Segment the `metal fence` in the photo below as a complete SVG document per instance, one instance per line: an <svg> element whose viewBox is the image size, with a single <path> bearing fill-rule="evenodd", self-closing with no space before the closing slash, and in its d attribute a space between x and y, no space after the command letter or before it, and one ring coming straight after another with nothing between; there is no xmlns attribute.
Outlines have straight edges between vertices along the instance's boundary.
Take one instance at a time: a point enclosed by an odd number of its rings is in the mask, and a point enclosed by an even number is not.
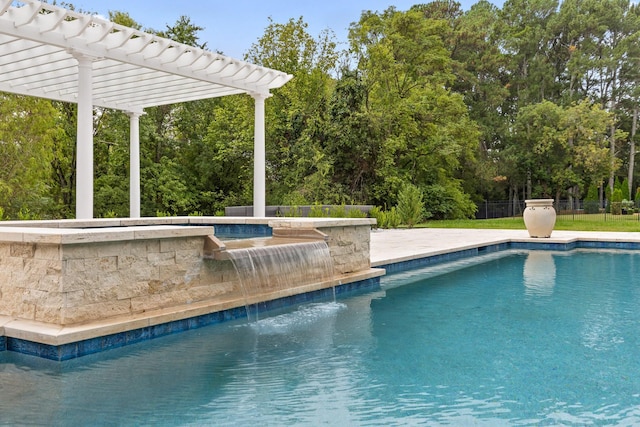
<svg viewBox="0 0 640 427"><path fill-rule="evenodd" d="M616 203L600 205L599 202L576 200L571 201L567 200L561 200L554 203L554 207L559 218L569 220L592 219L597 218L604 221L640 221L640 203ZM524 201L517 202L499 201L485 201L477 205L478 209L476 213L476 219L487 219L513 217L521 217L526 206Z"/></svg>

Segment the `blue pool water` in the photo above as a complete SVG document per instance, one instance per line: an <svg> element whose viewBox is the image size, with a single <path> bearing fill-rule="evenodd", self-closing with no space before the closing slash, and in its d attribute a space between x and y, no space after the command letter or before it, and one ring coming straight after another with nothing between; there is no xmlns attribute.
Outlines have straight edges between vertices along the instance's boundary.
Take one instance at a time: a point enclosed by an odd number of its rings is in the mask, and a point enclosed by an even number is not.
<svg viewBox="0 0 640 427"><path fill-rule="evenodd" d="M640 419L640 251L575 251L567 252L505 252L385 277L382 290L339 301L305 305L251 324L239 321L203 328L65 362L54 362L10 352L0 352L0 425L262 425L638 425Z"/></svg>

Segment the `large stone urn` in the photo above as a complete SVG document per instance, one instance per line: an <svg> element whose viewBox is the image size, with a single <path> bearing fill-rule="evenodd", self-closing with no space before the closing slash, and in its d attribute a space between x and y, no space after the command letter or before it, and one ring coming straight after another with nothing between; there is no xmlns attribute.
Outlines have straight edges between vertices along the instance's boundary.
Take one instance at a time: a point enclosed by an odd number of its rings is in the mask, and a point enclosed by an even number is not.
<svg viewBox="0 0 640 427"><path fill-rule="evenodd" d="M533 199L531 200L525 200L526 206L523 216L524 222L531 238L550 238L556 219L556 213L553 204L554 199Z"/></svg>

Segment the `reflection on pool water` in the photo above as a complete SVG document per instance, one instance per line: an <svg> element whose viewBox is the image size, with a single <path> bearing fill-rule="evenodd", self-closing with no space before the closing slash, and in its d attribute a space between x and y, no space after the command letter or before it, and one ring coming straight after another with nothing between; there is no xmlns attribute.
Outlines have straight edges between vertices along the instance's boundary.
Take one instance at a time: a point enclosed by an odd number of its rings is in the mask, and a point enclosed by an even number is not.
<svg viewBox="0 0 640 427"><path fill-rule="evenodd" d="M10 352L0 353L0 424L93 425L236 425L244 423L267 425L407 425L418 424L487 425L640 424L640 333L640 252L627 251L517 252L510 251L385 277L381 291L332 302L305 305L255 323L233 322L199 329L65 362L53 362ZM542 269L539 277L533 272L536 265Z"/></svg>

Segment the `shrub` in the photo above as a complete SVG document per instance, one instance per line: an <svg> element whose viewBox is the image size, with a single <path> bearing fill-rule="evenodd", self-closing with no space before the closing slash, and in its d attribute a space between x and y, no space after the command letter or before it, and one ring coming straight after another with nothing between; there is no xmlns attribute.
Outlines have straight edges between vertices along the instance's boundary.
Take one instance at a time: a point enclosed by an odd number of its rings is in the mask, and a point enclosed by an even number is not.
<svg viewBox="0 0 640 427"><path fill-rule="evenodd" d="M347 217L347 214L345 205L341 205L337 206L334 206L330 209L329 214L330 217L335 218L343 218Z"/></svg>
<svg viewBox="0 0 640 427"><path fill-rule="evenodd" d="M633 214L634 212L634 202L629 200L623 199L621 203L621 207L622 213L627 214Z"/></svg>
<svg viewBox="0 0 640 427"><path fill-rule="evenodd" d="M405 184L400 191L398 195L397 210L401 223L405 224L410 228L411 228L422 221L424 217L424 210L423 193L419 188L412 184Z"/></svg>
<svg viewBox="0 0 640 427"><path fill-rule="evenodd" d="M599 213L599 204L598 189L595 185L591 185L588 190L587 195L584 201L584 213L590 214Z"/></svg>
<svg viewBox="0 0 640 427"><path fill-rule="evenodd" d="M41 219L40 215L36 212L32 212L28 207L22 207L18 212L17 214L18 220L24 221L27 220L37 220Z"/></svg>
<svg viewBox="0 0 640 427"><path fill-rule="evenodd" d="M626 177L620 184L619 188L621 189L622 193L622 199L625 200L629 200L630 198L629 189L628 180Z"/></svg>
<svg viewBox="0 0 640 427"><path fill-rule="evenodd" d="M397 228L400 224L401 222L399 214L397 211L396 207L392 207L389 211L385 213L385 228Z"/></svg>
<svg viewBox="0 0 640 427"><path fill-rule="evenodd" d="M386 223L385 213L380 207L374 206L369 212L369 216L376 219L376 224L372 226L374 227L372 228L385 228L385 221Z"/></svg>
<svg viewBox="0 0 640 427"><path fill-rule="evenodd" d="M315 204L310 207L310 210L308 216L311 217L327 217L328 215L328 208L325 212L325 209L324 211L322 205L318 204Z"/></svg>
<svg viewBox="0 0 640 427"><path fill-rule="evenodd" d="M620 215L622 211L622 202L623 198L622 195L622 191L620 188L616 188L612 193L611 200L611 213L615 215Z"/></svg>
<svg viewBox="0 0 640 427"><path fill-rule="evenodd" d="M446 187L440 184L436 184L425 187L424 195L426 202L426 218L443 219L460 219L473 218L477 209L477 207L470 198L468 194L464 193L459 183L454 181Z"/></svg>
<svg viewBox="0 0 640 427"><path fill-rule="evenodd" d="M366 218L367 214L361 210L357 208L352 208L347 211L347 217L350 218Z"/></svg>
<svg viewBox="0 0 640 427"><path fill-rule="evenodd" d="M298 206L292 206L288 209L287 209L284 216L287 217L302 217L302 209Z"/></svg>
<svg viewBox="0 0 640 427"><path fill-rule="evenodd" d="M369 217L376 219L377 223L372 227L385 229L392 228L397 228L401 222L397 211L395 207L393 207L388 211L381 210L383 209L379 207L373 207L369 212Z"/></svg>
<svg viewBox="0 0 640 427"><path fill-rule="evenodd" d="M387 212L382 209L383 208L377 207L375 207L369 211L369 216L375 218L377 222L376 228L388 228L387 221Z"/></svg>

